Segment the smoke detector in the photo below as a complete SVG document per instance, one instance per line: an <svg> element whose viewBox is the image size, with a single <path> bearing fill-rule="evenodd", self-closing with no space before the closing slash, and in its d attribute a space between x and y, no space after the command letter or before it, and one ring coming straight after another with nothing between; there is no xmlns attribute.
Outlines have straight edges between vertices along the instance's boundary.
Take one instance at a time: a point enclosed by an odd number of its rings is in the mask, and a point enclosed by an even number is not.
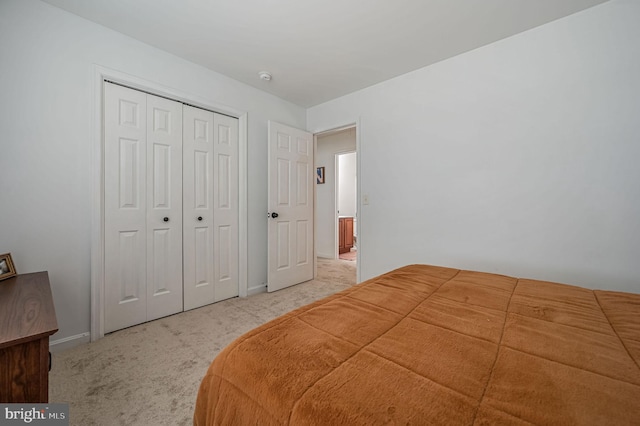
<svg viewBox="0 0 640 426"><path fill-rule="evenodd" d="M267 82L271 80L272 79L272 75L269 72L265 71L260 71L258 74L260 79Z"/></svg>

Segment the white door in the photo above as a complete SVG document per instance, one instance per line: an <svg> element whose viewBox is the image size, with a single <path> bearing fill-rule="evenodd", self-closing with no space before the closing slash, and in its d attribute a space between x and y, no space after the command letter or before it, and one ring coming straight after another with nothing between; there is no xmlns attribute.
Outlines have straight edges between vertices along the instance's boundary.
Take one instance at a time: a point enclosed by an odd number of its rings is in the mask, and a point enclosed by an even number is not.
<svg viewBox="0 0 640 426"><path fill-rule="evenodd" d="M270 121L268 127L268 206L269 210L268 239L268 292L275 291L296 284L313 279L314 268L313 249L313 189L315 174L313 158L313 138L310 133Z"/></svg>
<svg viewBox="0 0 640 426"><path fill-rule="evenodd" d="M238 214L238 120L236 119L185 105L184 111L184 228L184 310L191 309L239 295Z"/></svg>
<svg viewBox="0 0 640 426"><path fill-rule="evenodd" d="M213 288L214 284L213 273L213 242L213 175L211 171L213 167L213 113L184 105L184 120L183 141L184 151L183 160L184 234L184 310L192 309L213 302L214 296Z"/></svg>
<svg viewBox="0 0 640 426"><path fill-rule="evenodd" d="M182 104L160 97L147 95L147 183L146 187L147 217L147 320L148 321L183 311L182 227Z"/></svg>
<svg viewBox="0 0 640 426"><path fill-rule="evenodd" d="M182 310L182 169L182 121L180 104L116 85L105 83L104 127L105 191L104 231L105 235L105 333L178 312Z"/></svg>
<svg viewBox="0 0 640 426"><path fill-rule="evenodd" d="M214 190L213 195L214 217L214 246L213 250L214 272L214 302L234 297L239 295L239 193L239 163L238 159L239 151L239 130L238 119L219 114L214 114Z"/></svg>
<svg viewBox="0 0 640 426"><path fill-rule="evenodd" d="M181 104L109 83L105 83L105 131L104 139L105 229L105 333L178 312L182 309L182 190L181 186L182 164L182 115Z"/></svg>
<svg viewBox="0 0 640 426"><path fill-rule="evenodd" d="M146 321L146 305L147 301L146 282L147 263L146 252L147 245L146 234L146 128L146 94L110 84L105 83L104 127L105 197L104 228L105 252L104 256L105 332L109 332Z"/></svg>

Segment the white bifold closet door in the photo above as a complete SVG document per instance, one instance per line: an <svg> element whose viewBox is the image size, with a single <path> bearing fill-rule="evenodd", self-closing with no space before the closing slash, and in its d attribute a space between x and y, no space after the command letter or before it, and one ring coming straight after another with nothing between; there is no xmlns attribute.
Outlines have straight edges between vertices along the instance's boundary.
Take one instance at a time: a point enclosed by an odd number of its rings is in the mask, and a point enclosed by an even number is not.
<svg viewBox="0 0 640 426"><path fill-rule="evenodd" d="M233 118L110 83L105 83L104 128L105 189L104 214L104 243L105 333L239 295L238 193L239 189L238 162L238 120Z"/></svg>
<svg viewBox="0 0 640 426"><path fill-rule="evenodd" d="M239 269L238 244L238 119L192 107L184 104L184 131L183 136L184 150L183 165L184 187L184 310L191 309L232 297L238 296Z"/></svg>
<svg viewBox="0 0 640 426"><path fill-rule="evenodd" d="M182 256L182 104L105 82L104 145L105 171L104 228L105 254L104 258L105 272L105 333L182 311L183 307Z"/></svg>

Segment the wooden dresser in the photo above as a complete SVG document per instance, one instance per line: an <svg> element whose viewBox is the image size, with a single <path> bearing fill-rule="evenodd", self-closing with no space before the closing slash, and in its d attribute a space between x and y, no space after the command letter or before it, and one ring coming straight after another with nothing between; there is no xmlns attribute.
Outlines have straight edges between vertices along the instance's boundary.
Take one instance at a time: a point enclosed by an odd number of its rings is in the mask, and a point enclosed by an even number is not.
<svg viewBox="0 0 640 426"><path fill-rule="evenodd" d="M48 403L49 346L49 336L55 333L58 329L54 306L47 271L38 273L22 274L0 282L0 403Z"/></svg>
<svg viewBox="0 0 640 426"><path fill-rule="evenodd" d="M353 233L353 217L339 217L339 254L345 253L350 251L354 244Z"/></svg>

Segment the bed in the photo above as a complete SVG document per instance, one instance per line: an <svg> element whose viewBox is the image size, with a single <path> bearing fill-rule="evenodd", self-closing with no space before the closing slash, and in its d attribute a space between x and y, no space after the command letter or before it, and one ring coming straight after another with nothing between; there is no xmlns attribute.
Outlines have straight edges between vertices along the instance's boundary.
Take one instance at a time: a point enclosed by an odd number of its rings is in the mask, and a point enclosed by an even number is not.
<svg viewBox="0 0 640 426"><path fill-rule="evenodd" d="M212 363L200 385L194 416L194 425L235 424L347 425L408 424L484 425L509 424L640 424L640 294L605 291L595 291L575 286L425 265L409 265L372 279L317 302L298 309L246 333L223 350Z"/></svg>

